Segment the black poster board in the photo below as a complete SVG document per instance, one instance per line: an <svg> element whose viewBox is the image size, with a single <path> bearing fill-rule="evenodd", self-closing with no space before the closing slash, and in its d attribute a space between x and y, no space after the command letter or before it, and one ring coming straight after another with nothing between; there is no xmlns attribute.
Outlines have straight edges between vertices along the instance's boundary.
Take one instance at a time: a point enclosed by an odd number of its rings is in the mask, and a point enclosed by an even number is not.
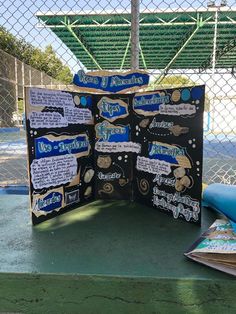
<svg viewBox="0 0 236 314"><path fill-rule="evenodd" d="M95 103L95 169L95 197L99 199L124 199L128 200L132 199L133 187L133 170L134 166L133 161L133 154L128 146L132 140L132 95L127 94L121 95L122 94L116 95L97 95L94 97Z"/></svg>
<svg viewBox="0 0 236 314"><path fill-rule="evenodd" d="M204 91L204 86L169 89L152 92L131 94L89 94L73 92L57 91L33 88L26 88L26 127L27 131L31 208L33 224L46 220L80 205L98 199L123 199L140 202L171 214L175 218L179 218L193 222L200 223L202 162L202 146Z"/></svg>
<svg viewBox="0 0 236 314"><path fill-rule="evenodd" d="M200 223L202 182L203 117L204 105L204 86L197 86L188 88L169 89L153 92L140 94L136 94L133 99L133 107L134 113L133 122L135 126L133 130L133 140L142 144L141 154L136 155L134 178L135 200L166 212L170 214L175 218L181 218L185 220Z"/></svg>
<svg viewBox="0 0 236 314"><path fill-rule="evenodd" d="M26 125L28 145L28 156L30 187L30 193L32 217L33 224L36 224L73 208L77 205L90 201L94 198L94 124L92 111L93 101L92 95L32 88L26 88Z"/></svg>

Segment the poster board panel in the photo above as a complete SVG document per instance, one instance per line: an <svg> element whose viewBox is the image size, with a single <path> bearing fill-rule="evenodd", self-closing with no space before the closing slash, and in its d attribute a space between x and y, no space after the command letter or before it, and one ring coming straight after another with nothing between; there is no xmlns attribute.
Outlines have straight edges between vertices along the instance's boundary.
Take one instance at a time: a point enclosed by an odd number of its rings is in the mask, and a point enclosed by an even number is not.
<svg viewBox="0 0 236 314"><path fill-rule="evenodd" d="M131 115L132 101L132 95L124 94L115 95L98 95L94 96L95 100L95 163L95 178L96 182L95 191L95 197L99 199L124 199L131 200L133 196L133 150L137 149L137 145L133 145L131 136L132 132L132 119Z"/></svg>
<svg viewBox="0 0 236 314"><path fill-rule="evenodd" d="M32 219L34 225L40 222L56 216L94 198L94 124L94 118L92 113L93 99L91 95L87 94L49 90L37 88L26 88L26 124L28 148L28 161L30 185L30 196Z"/></svg>
<svg viewBox="0 0 236 314"><path fill-rule="evenodd" d="M203 135L204 86L197 86L183 88L169 89L146 93L136 93L133 99L133 119L135 126L133 129L133 141L142 144L141 154L138 155L135 161L134 184L134 190L135 200L166 212L170 214L175 218L181 218L187 221L200 223L202 179L202 157Z"/></svg>

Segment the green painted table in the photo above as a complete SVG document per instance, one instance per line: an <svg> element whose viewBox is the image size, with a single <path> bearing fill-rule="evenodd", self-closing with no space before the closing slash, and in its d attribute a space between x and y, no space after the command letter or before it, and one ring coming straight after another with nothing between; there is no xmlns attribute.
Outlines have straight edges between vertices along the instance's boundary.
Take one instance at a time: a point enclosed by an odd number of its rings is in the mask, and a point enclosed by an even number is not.
<svg viewBox="0 0 236 314"><path fill-rule="evenodd" d="M0 202L0 312L27 313L103 313L141 314L146 313L236 313L236 283L233 277L190 261L184 257L183 253L215 219L214 213L204 210L202 228L182 221L177 221L165 214L139 204L122 201L110 202L97 201L35 227L31 226L27 196L3 195Z"/></svg>

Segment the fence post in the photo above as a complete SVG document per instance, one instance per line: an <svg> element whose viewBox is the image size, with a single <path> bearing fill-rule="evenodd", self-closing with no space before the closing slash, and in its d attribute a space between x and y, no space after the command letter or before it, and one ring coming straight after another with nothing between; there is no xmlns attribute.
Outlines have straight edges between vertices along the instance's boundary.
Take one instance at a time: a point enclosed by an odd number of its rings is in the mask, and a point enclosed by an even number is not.
<svg viewBox="0 0 236 314"><path fill-rule="evenodd" d="M139 11L140 9L140 5L139 0L131 0L131 68L134 69L138 69L139 67L139 16L140 12Z"/></svg>
<svg viewBox="0 0 236 314"><path fill-rule="evenodd" d="M21 69L22 83L23 93L22 91L23 102L25 105L25 71L24 64L25 63L21 62Z"/></svg>
<svg viewBox="0 0 236 314"><path fill-rule="evenodd" d="M17 72L17 60L18 59L14 58L14 62L15 68L14 67L15 75L15 98L16 108L15 106L16 118L17 126L19 126L19 117L18 102L18 87ZM13 120L14 122L15 125L15 121ZM11 117L13 118L13 116Z"/></svg>
<svg viewBox="0 0 236 314"><path fill-rule="evenodd" d="M215 76L216 58L217 40L218 22L218 12L219 8L217 6L216 8L214 20L214 33L213 44L212 63L212 75L211 75L213 83L213 87L212 89L214 96L213 94L212 104L211 102L212 109L211 107L212 113L212 130L214 133L215 125L215 107L214 103L215 99Z"/></svg>

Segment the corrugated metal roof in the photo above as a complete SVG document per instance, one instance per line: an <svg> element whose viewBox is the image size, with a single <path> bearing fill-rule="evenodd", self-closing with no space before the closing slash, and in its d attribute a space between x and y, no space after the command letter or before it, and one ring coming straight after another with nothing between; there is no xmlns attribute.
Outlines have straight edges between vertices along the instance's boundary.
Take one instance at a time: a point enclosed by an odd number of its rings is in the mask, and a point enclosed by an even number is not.
<svg viewBox="0 0 236 314"><path fill-rule="evenodd" d="M213 41L216 17L218 14L217 33L216 68L226 68L236 66L236 10L215 9L203 9L195 11L191 10L184 11L178 10L175 12L166 11L144 12L140 12L140 69L161 69L167 72L170 68L181 69L195 69L212 68ZM131 19L131 15L127 13L98 13L94 12L87 14L79 14L71 12L64 13L62 12L56 13L48 12L46 13L37 13L41 26L50 28L85 66L88 70L103 69L109 70L114 69L129 69L131 56L130 43Z"/></svg>

